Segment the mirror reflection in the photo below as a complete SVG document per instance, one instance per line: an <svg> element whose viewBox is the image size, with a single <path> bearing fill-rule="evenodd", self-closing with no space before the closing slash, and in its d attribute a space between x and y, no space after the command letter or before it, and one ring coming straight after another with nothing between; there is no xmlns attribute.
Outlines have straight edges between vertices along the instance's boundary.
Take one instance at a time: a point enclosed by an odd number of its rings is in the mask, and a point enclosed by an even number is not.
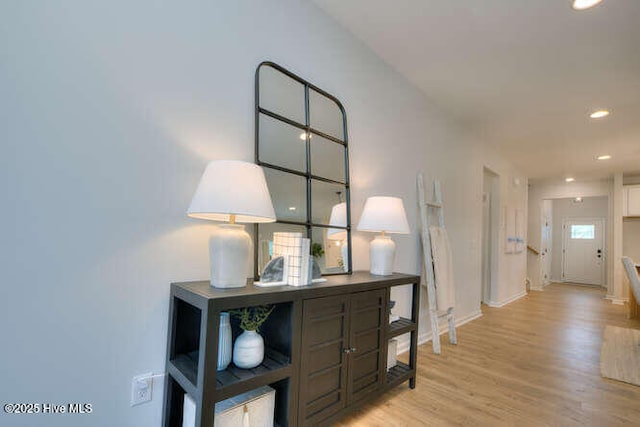
<svg viewBox="0 0 640 427"><path fill-rule="evenodd" d="M311 172L313 175L341 182L346 182L345 177L345 170L344 159L346 148L345 146L317 135L312 135L310 144L311 162Z"/></svg>
<svg viewBox="0 0 640 427"><path fill-rule="evenodd" d="M276 215L277 220L295 221L305 223L307 218L306 178L277 170L268 168L264 168L265 176L269 190Z"/></svg>
<svg viewBox="0 0 640 427"><path fill-rule="evenodd" d="M307 231L305 226L279 223L269 223L261 224L258 228L258 233L257 244L255 250L258 255L257 263L258 265L258 271L262 272L264 268L270 260L273 253L273 232L299 232L306 236Z"/></svg>
<svg viewBox="0 0 640 427"><path fill-rule="evenodd" d="M305 124L305 89L304 85L273 68L268 66L259 67L259 94L260 98L259 105L260 107L302 124Z"/></svg>
<svg viewBox="0 0 640 427"><path fill-rule="evenodd" d="M348 161L344 112L337 101L297 76L292 75L272 63L263 63L258 67L256 111L257 141L256 162L263 166L278 222L270 224L259 224L254 238L256 249L256 277L260 274L272 255L273 232L301 232L311 240L310 252L323 274L342 274L350 272L350 225L347 221L349 193ZM275 118L272 113L282 116Z"/></svg>
<svg viewBox="0 0 640 427"><path fill-rule="evenodd" d="M329 225L331 217L332 209L336 204L342 203L346 194L346 190L345 186L316 180L312 180L311 183L312 205L312 222L315 224L324 224Z"/></svg>
<svg viewBox="0 0 640 427"><path fill-rule="evenodd" d="M283 167L301 172L306 172L306 132L300 129L266 115L260 113L259 123L260 157L260 161L270 164Z"/></svg>
<svg viewBox="0 0 640 427"><path fill-rule="evenodd" d="M347 272L347 267L348 249L346 241L346 230L344 233L344 239L332 238L329 228L312 227L312 254L318 263L322 272L326 274L329 273L340 273Z"/></svg>
<svg viewBox="0 0 640 427"><path fill-rule="evenodd" d="M334 137L342 141L345 141L343 127L344 122L342 112L338 105L331 99L313 90L310 90L309 97L310 124L312 128Z"/></svg>

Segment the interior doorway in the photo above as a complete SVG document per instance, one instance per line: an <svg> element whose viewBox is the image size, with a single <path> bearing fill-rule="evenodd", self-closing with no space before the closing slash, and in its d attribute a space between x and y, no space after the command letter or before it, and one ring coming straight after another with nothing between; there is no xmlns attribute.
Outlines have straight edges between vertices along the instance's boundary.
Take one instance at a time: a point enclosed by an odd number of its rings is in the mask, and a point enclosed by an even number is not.
<svg viewBox="0 0 640 427"><path fill-rule="evenodd" d="M482 279L481 302L487 304L492 301L496 282L497 284L497 263L499 235L499 223L500 219L499 202L499 176L487 168L483 169L483 195L482 200L483 204L482 251Z"/></svg>
<svg viewBox="0 0 640 427"><path fill-rule="evenodd" d="M563 281L583 284L603 286L604 282L604 245L605 241L604 234L604 218L573 218L563 220L563 253L562 276Z"/></svg>

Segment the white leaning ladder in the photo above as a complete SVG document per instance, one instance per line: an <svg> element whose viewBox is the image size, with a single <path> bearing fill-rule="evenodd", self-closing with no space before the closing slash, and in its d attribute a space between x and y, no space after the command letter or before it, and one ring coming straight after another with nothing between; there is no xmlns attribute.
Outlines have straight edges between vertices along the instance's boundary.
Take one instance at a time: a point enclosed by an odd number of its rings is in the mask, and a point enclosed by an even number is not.
<svg viewBox="0 0 640 427"><path fill-rule="evenodd" d="M439 320L445 317L447 318L449 330L449 340L451 344L457 344L456 330L455 326L454 307L449 307L443 310L438 311L436 292L437 286L433 262L431 241L429 231L430 219L430 213L437 216L438 226L444 228L444 224L443 207L441 189L439 181L434 181L433 186L433 197L432 201L426 201L422 174L420 172L417 177L418 197L420 207L421 225L422 225L421 236L426 275L427 289L429 310L432 333L432 340L433 350L436 355L441 353L439 333Z"/></svg>

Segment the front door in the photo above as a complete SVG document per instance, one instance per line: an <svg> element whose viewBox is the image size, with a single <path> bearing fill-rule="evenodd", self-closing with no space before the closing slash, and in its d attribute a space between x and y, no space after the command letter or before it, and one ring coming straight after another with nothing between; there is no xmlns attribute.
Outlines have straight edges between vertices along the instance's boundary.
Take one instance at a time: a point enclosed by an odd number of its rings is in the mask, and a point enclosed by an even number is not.
<svg viewBox="0 0 640 427"><path fill-rule="evenodd" d="M602 285L604 277L604 219L598 219L578 218L576 219L564 219L563 224L563 281L595 285Z"/></svg>

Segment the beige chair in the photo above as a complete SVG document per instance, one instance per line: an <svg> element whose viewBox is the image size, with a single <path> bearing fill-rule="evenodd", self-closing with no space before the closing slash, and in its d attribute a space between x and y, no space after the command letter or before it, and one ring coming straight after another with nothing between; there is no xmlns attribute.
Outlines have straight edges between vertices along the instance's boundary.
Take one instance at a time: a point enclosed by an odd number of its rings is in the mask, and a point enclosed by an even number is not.
<svg viewBox="0 0 640 427"><path fill-rule="evenodd" d="M638 275L635 264L629 257L622 257L622 262L624 266L634 296L636 300L640 303L640 279Z"/></svg>

